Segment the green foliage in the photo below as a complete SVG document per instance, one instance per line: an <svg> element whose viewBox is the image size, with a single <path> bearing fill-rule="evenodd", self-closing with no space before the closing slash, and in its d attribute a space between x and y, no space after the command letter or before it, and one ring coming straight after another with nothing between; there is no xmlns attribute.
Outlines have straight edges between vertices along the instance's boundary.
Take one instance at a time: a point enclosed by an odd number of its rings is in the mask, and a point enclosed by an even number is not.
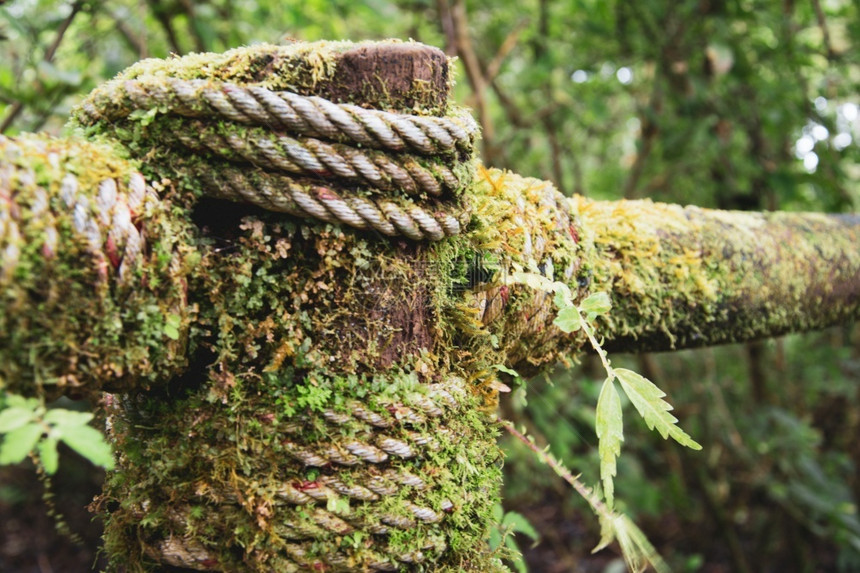
<svg viewBox="0 0 860 573"><path fill-rule="evenodd" d="M514 535L520 533L529 538L536 544L539 540L539 534L527 519L522 515L516 512L505 512L501 504L496 504L493 509L493 519L496 525L490 530L489 537L490 549L494 551L504 545L508 550L508 559L514 567L518 573L527 573L528 569Z"/></svg>
<svg viewBox="0 0 860 573"><path fill-rule="evenodd" d="M591 553L602 550L617 539L624 559L631 571L638 572L643 571L649 566L659 573L668 573L669 569L661 557L639 528L626 516L616 512L610 507L602 502L594 491L586 486L566 468L564 464L548 452L548 448L539 449L532 437L516 430L510 422L506 422L505 426L509 433L528 446L542 462L550 466L556 474L570 484L589 505L599 519L601 528L601 540Z"/></svg>
<svg viewBox="0 0 860 573"><path fill-rule="evenodd" d="M669 568L639 528L626 515L620 515L612 518L603 518L601 524L602 534L600 543L593 551L597 551L606 545L613 537L617 539L630 572L644 571L650 565L658 573L668 573Z"/></svg>
<svg viewBox="0 0 860 573"><path fill-rule="evenodd" d="M59 461L57 447L61 441L95 465L110 469L114 467L114 460L111 450L102 433L87 424L95 417L92 413L75 411L59 408L47 409L37 398L27 398L7 393L2 402L4 406L0 411L0 434L5 434L0 449L0 465L21 463L31 452L36 456L47 474L51 475L57 472Z"/></svg>
<svg viewBox="0 0 860 573"><path fill-rule="evenodd" d="M598 449L600 460L600 471L604 494L608 504L611 508L614 503L614 478L617 474L616 460L621 452L621 444L624 439L621 401L612 379L608 377L603 383L597 403L595 426L598 439Z"/></svg>
<svg viewBox="0 0 860 573"><path fill-rule="evenodd" d="M662 399L665 393L644 377L630 370L618 368L612 370L628 397L634 405L650 429L656 429L664 439L671 437L680 444L695 450L700 450L701 446L675 424L678 420L668 412L673 407Z"/></svg>
<svg viewBox="0 0 860 573"><path fill-rule="evenodd" d="M611 303L607 293L595 292L576 304L568 286L560 281L552 281L540 275L528 273L515 273L510 280L555 294L554 301L559 313L553 323L566 333L583 330L603 363L607 376L603 383L598 400L595 421L595 429L599 440L600 474L606 506L592 498L590 490L584 496L600 518L602 539L594 551L598 551L617 539L626 562L631 571L639 571L649 564L659 572L669 570L643 533L625 515L614 513L614 479L617 473L616 461L621 452L623 438L623 418L621 401L614 383L616 379L650 429L656 429L664 439L670 437L680 444L699 451L702 447L676 425L677 419L668 413L673 407L662 399L665 393L644 377L628 369L613 368L596 338L591 324L599 316L611 311ZM543 452L550 464L561 467L559 462L550 458L550 454Z"/></svg>
<svg viewBox="0 0 860 573"><path fill-rule="evenodd" d="M584 330L595 351L600 356L607 374L598 399L595 426L598 438L602 480L605 498L610 509L614 506L614 484L613 479L617 472L616 459L620 454L623 437L623 422L621 402L613 382L617 379L622 388L650 429L655 429L665 438L671 437L680 444L698 451L702 447L676 425L678 420L668 413L673 407L662 399L666 395L657 386L642 376L628 369L612 368L590 325L600 315L608 313L612 308L608 294L601 292L592 293L578 304L574 303L571 291L563 282L553 282L540 275L528 273L514 273L511 282L520 282L531 287L555 293L554 301L559 311L553 323L566 333Z"/></svg>

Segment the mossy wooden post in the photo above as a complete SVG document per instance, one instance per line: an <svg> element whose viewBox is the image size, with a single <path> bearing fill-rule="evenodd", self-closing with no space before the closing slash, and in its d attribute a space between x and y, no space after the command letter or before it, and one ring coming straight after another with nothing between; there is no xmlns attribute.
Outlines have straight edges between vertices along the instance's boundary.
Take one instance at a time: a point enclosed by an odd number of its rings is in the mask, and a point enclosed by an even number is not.
<svg viewBox="0 0 860 573"><path fill-rule="evenodd" d="M45 396L106 391L105 406L118 461L96 506L106 517L105 545L113 570L298 571L502 571L499 555L489 550L487 538L501 477L495 413L500 365L529 374L585 347L583 333L564 334L555 327L552 295L509 280L517 272L534 273L569 285L577 302L592 292L609 291L615 308L597 327L610 349L659 349L726 342L824 326L858 316L860 260L856 219L806 214L741 214L638 202L607 203L565 198L548 183L478 166L470 156L474 135L449 101L449 63L440 51L415 43L329 43L264 46L138 64L92 94L74 116L80 139L0 138L0 389ZM275 91L322 99L299 103L331 110L330 101L409 115L395 146L446 149L428 155L347 149L330 125L284 113L270 126L261 107L282 108ZM430 145L411 129L429 124L426 118L443 119L451 131ZM374 129L349 127L362 142L380 127L381 114L368 120ZM341 151L344 158L316 163L307 153ZM349 124L355 106L333 110L339 126ZM269 209L223 201L211 196L248 200ZM363 189L369 179L389 194ZM286 135L286 123L305 135Z"/></svg>

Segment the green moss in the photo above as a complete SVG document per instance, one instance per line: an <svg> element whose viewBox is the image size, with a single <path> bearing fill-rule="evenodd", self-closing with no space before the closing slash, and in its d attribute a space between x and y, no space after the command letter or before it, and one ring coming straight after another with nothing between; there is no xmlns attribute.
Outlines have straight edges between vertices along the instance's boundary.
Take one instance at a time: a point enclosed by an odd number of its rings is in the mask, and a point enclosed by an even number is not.
<svg viewBox="0 0 860 573"><path fill-rule="evenodd" d="M7 193L0 216L0 252L4 253L0 275L0 390L56 396L60 392L81 394L105 388L115 389L166 383L186 366L188 346L194 346L191 327L197 310L186 298L185 282L201 258L194 248L190 224L170 211L170 205L157 202L152 194L130 199L132 177L143 183L133 164L122 159L112 147L73 140L53 139L42 136L24 136L14 139L0 138L0 186ZM127 250L134 238L140 250ZM103 195L99 185L109 184Z"/></svg>
<svg viewBox="0 0 860 573"><path fill-rule="evenodd" d="M256 85L277 91L284 90L303 95L314 95L335 101L353 103L381 109L389 109L429 115L441 115L447 111L447 96L451 86L447 60L441 52L431 52L414 60L416 65L438 66L439 70L415 70L408 67L400 68L392 78L380 78L388 68L395 69L397 51L406 52L409 65L414 57L408 54L410 50L427 51L429 47L390 39L385 42L333 42L295 43L282 46L263 44L239 48L220 53L192 54L177 58L143 60L127 69L114 79L93 91L89 98L101 106L127 107L130 102L113 99L113 84L130 80L168 78L212 80L242 85ZM369 69L357 82L350 55L356 59L371 58L390 47L396 51L388 54L388 61L376 70ZM441 83L429 83L426 78L440 74Z"/></svg>
<svg viewBox="0 0 860 573"><path fill-rule="evenodd" d="M831 305L849 291L860 269L853 223L811 216L725 214L640 202L603 203L564 198L547 182L478 167L462 156L454 168L464 188L456 208L472 217L463 235L431 245L376 236L212 200L200 175L240 158L226 149L219 160L207 152L188 157L165 144L176 130L198 125L154 110L133 111L121 122L93 122L83 134L123 141L124 148L41 138L0 139L0 192L11 190L0 206L1 289L5 304L0 311L0 388L34 391L51 384L126 391L106 401L120 468L111 474L100 503L107 520L105 544L113 569L157 570L166 565L228 571L364 570L384 565L418 571L503 571L486 542L501 478L494 417L501 364L529 375L581 349L584 333L566 335L552 324L555 314L550 295L510 280L516 272L536 273L569 285L577 301L593 291L611 292L615 308L599 329L610 348L662 340L674 345L741 338L819 324L857 312L855 301ZM347 55L373 46L330 43L256 47L138 64L88 98L103 111L134 107L120 83L142 77L155 86L168 77L253 84L423 114L445 114L448 95L420 79L399 87L371 82L344 92ZM88 206L99 200L99 185L108 178L118 180L120 202L129 202L130 180L138 166L158 189L132 217L136 231L144 230L148 241L139 261L121 276L107 240L90 240L63 199L62 180L72 173ZM222 136L243 136L248 129L217 122L205 128ZM109 228L114 220L87 206L84 219ZM835 262L826 277L810 280L821 257ZM142 159L141 165L120 158L120 152ZM830 303L823 318L815 310Z"/></svg>
<svg viewBox="0 0 860 573"><path fill-rule="evenodd" d="M583 221L585 252L584 259L592 273L595 286L611 294L614 310L602 320L601 332L606 338L605 348L623 350L661 350L747 340L799 330L820 328L857 315L860 305L854 298L841 296L856 289L860 260L856 248L860 233L852 220L835 216L801 213L757 213L727 212L640 201L600 202L577 198L570 205Z"/></svg>

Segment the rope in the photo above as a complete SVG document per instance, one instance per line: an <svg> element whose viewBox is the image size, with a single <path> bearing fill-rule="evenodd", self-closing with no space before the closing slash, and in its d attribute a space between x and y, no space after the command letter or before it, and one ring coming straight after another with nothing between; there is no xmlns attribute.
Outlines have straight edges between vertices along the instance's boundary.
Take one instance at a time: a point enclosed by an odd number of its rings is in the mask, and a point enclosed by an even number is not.
<svg viewBox="0 0 860 573"><path fill-rule="evenodd" d="M213 168L206 164L188 165L187 170L204 183L208 193L214 197L250 203L271 211L281 212L303 217L314 218L330 223L338 223L362 230L373 230L389 237L404 236L417 241L428 240L434 241L459 234L461 230L460 218L468 216L467 212L458 213L444 204L432 209L406 198L394 197L389 199L363 196L345 193L343 197L332 186L325 186L258 169L250 171L229 165Z"/></svg>
<svg viewBox="0 0 860 573"><path fill-rule="evenodd" d="M149 148L167 145L175 149L168 162L178 165L179 180L192 180L202 194L251 204L274 211L418 241L436 241L459 234L470 213L458 196L472 183L474 165L470 158L479 127L464 110L447 117L418 116L366 109L350 104L339 104L317 97L207 80L186 80L145 75L133 80L115 80L94 91L75 113L80 124L98 128L109 122L118 122L109 133L144 154Z"/></svg>
<svg viewBox="0 0 860 573"><path fill-rule="evenodd" d="M23 134L15 138L0 137L0 294L0 391L44 392L46 396L108 389L113 391L167 382L186 366L187 319L195 312L187 301L188 277L193 265L193 249L185 246L190 224L172 214L140 173L115 155L114 148L84 142ZM166 314L170 316L172 336L161 336Z"/></svg>
<svg viewBox="0 0 860 573"><path fill-rule="evenodd" d="M473 493L462 492L463 483L455 482L424 437L433 436L453 443L465 436L459 418L474 405L460 377L451 376L427 385L426 392L406 391L369 400L350 395L337 409L326 409L321 419L305 411L271 428L273 434L288 434L298 448L321 453L317 459L304 459L289 448L279 448L274 474L269 455L255 456L245 472L230 472L230 480L208 479L180 504L173 504L158 519L167 519L173 534L160 538L138 537L146 554L162 563L205 571L230 571L220 559L224 554L207 542L218 535L198 532L193 536L181 535L200 519L193 516L192 506L206 504L209 518L218 515L228 528L237 526L239 515L259 516L262 506L268 528L281 540L276 554L265 552L265 561L250 569L273 571L309 571L326 564L336 571L398 571L418 563L432 561L445 554L450 542L445 530L453 525L449 514L469 516ZM115 439L141 441L144 459L157 455L161 430L139 423L135 403L127 398L110 404L112 425ZM163 492L159 481L129 479L122 487L134 489L134 502L116 511L138 523L160 507L152 502ZM379 449L408 441L414 450L398 460L367 459L345 460ZM402 534L419 535L408 549L391 542ZM359 549L342 542L347 534L363 540ZM246 566L257 554L251 549L244 557ZM139 464L133 471L146 472L146 464ZM348 504L331 504L343 498ZM309 437L314 427L319 434Z"/></svg>
<svg viewBox="0 0 860 573"><path fill-rule="evenodd" d="M367 109L351 104L337 104L316 96L303 96L283 91L274 91L258 86L244 86L207 80L184 80L169 78L160 83L132 80L109 82L81 107L87 125L126 118L135 109L143 110L154 109L187 117L218 118L248 125L262 126L303 135L398 152L411 151L432 155L458 150L469 153L479 132L477 124L468 112L462 110L449 117L414 116Z"/></svg>
<svg viewBox="0 0 860 573"><path fill-rule="evenodd" d="M189 149L200 152L208 152L225 159L247 163L298 175L340 179L348 183L367 186L384 191L402 191L410 195L427 194L437 196L462 190L471 180L471 172L458 173L448 165L427 160L422 161L411 155L390 155L380 151L355 148L342 144L333 144L312 138L300 139L254 127L237 130L221 125L212 125L197 121L178 121L168 130L159 133L160 141L181 143Z"/></svg>
<svg viewBox="0 0 860 573"><path fill-rule="evenodd" d="M97 260L103 277L107 279L108 267L113 268L121 285L127 283L132 269L139 263L146 241L134 221L141 212L148 194L154 194L140 173L131 173L126 184L114 178L106 178L99 182L95 197L87 196L89 190L81 188L78 178L72 172L65 172L60 181L59 195L60 203L52 202L50 191L36 184L35 174L31 168L18 168L5 161L0 168L0 190L26 190L26 195L19 191L13 199L20 208L0 210L0 245L2 252L0 263L0 285L11 281L16 270L21 263L22 252L28 245L21 227L30 223L18 217L24 215L40 222L41 254L47 260L55 258L63 245L61 239L62 227L69 224L75 236L84 242L90 255ZM0 137L0 150L11 155L16 147L15 141Z"/></svg>

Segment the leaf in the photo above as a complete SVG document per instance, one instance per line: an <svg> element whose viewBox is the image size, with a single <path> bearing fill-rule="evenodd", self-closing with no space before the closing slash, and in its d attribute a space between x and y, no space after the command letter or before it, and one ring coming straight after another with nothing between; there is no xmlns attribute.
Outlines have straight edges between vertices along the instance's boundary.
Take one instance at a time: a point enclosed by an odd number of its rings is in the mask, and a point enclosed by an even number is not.
<svg viewBox="0 0 860 573"><path fill-rule="evenodd" d="M499 529L494 527L489 532L489 545L490 549L494 551L501 545L502 541L502 534Z"/></svg>
<svg viewBox="0 0 860 573"><path fill-rule="evenodd" d="M94 414L87 412L80 412L58 408L49 410L44 417L44 421L49 424L56 426L68 427L85 425L94 418Z"/></svg>
<svg viewBox="0 0 860 573"><path fill-rule="evenodd" d="M581 317L577 308L575 307L566 307L568 308L563 308L553 322L559 329L566 333L571 333L581 329Z"/></svg>
<svg viewBox="0 0 860 573"><path fill-rule="evenodd" d="M514 556L508 559L511 562L518 573L528 573L528 570L523 558L522 553L515 539L512 535L507 535L504 540L505 545Z"/></svg>
<svg viewBox="0 0 860 573"><path fill-rule="evenodd" d="M181 317L175 314L171 313L165 317L165 323L163 329L163 333L172 340L178 340L180 335L179 331L179 327L181 324Z"/></svg>
<svg viewBox="0 0 860 573"><path fill-rule="evenodd" d="M504 511L503 507L501 503L496 503L492 508L491 513L494 524L495 523L501 524L504 515Z"/></svg>
<svg viewBox="0 0 860 573"><path fill-rule="evenodd" d="M6 434L5 438L0 448L0 465L21 463L33 449L43 433L43 427L39 424L35 423L32 423L19 427Z"/></svg>
<svg viewBox="0 0 860 573"><path fill-rule="evenodd" d="M501 364L494 364L492 367L501 372L503 372L512 376L515 378L519 378L519 374L516 371Z"/></svg>
<svg viewBox="0 0 860 573"><path fill-rule="evenodd" d="M27 398L14 394L8 394L5 396L6 406L9 407L24 408L33 411L38 407L39 403L38 399L32 398Z"/></svg>
<svg viewBox="0 0 860 573"><path fill-rule="evenodd" d="M56 437L48 437L48 438L39 442L37 448L40 460L47 474L52 475L57 471L59 462L57 449L58 441Z"/></svg>
<svg viewBox="0 0 860 573"><path fill-rule="evenodd" d="M607 547L615 540L616 536L614 514L606 513L600 512L602 513L597 513L601 527L601 537L598 545L590 552L593 554Z"/></svg>
<svg viewBox="0 0 860 573"><path fill-rule="evenodd" d="M587 313L595 315L595 316L605 314L611 310L611 301L609 295L604 292L595 292L590 295L584 300L579 305L581 311Z"/></svg>
<svg viewBox="0 0 860 573"><path fill-rule="evenodd" d="M605 380L599 396L596 413L596 431L599 442L598 446L600 462L600 474L607 506L612 510L614 503L614 477L617 473L616 459L621 454L621 444L623 440L623 425L621 401L611 376Z"/></svg>
<svg viewBox="0 0 860 573"><path fill-rule="evenodd" d="M78 453L96 465L109 469L114 468L114 461L110 445L105 440L104 436L97 430L89 426L69 426L63 427L59 433L61 440Z"/></svg>
<svg viewBox="0 0 860 573"><path fill-rule="evenodd" d="M34 416L34 410L21 407L11 407L0 411L0 433L5 433L16 429L30 422Z"/></svg>
<svg viewBox="0 0 860 573"><path fill-rule="evenodd" d="M534 541L538 541L540 536L530 522L521 514L512 511L506 513L502 522L502 528L510 528L510 531L524 534Z"/></svg>
<svg viewBox="0 0 860 573"><path fill-rule="evenodd" d="M658 573L669 573L670 569L640 529L625 515L618 515L613 519L615 532L625 561L630 571L644 571L649 564Z"/></svg>
<svg viewBox="0 0 860 573"><path fill-rule="evenodd" d="M558 289L554 296L554 303L556 307L560 310L569 307L573 305L571 294L569 289Z"/></svg>
<svg viewBox="0 0 860 573"><path fill-rule="evenodd" d="M668 413L673 407L661 398L666 394L650 381L637 373L627 369L619 368L613 370L625 392L650 429L656 429L665 440L670 436L678 443L696 450L701 450L702 446L696 442L676 424L677 418Z"/></svg>

